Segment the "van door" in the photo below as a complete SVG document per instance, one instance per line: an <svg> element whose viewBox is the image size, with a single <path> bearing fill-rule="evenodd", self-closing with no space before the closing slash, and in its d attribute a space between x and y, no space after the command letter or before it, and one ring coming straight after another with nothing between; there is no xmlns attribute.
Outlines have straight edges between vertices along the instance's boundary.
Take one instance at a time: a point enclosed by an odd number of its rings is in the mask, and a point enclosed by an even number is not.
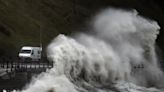
<svg viewBox="0 0 164 92"><path fill-rule="evenodd" d="M41 53L38 49L34 49L33 52L34 52L33 57L34 60L38 61L41 57Z"/></svg>
<svg viewBox="0 0 164 92"><path fill-rule="evenodd" d="M41 51L39 49L37 52L37 58L40 59L41 59Z"/></svg>

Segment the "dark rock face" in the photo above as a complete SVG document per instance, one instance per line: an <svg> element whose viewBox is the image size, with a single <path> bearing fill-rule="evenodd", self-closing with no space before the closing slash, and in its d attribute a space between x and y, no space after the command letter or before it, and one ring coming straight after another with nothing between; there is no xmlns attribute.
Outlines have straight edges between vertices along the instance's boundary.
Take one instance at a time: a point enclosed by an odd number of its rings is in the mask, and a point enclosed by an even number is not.
<svg viewBox="0 0 164 92"><path fill-rule="evenodd" d="M43 47L47 47L46 46L54 37L60 33L69 34L80 27L82 27L80 29L84 27L85 22L97 12L102 9L106 7L115 7L129 9L136 9L141 15L155 20L158 21L158 22L161 27L161 31L162 29L163 30L164 23L164 19L163 2L158 0L0 0L0 41L1 45L0 47L0 51L7 52L6 55L13 54L17 54L21 46L28 45L34 46L38 46L40 43L40 36L42 39ZM163 49L164 45L164 44L162 44L164 41L163 36L164 32L162 31L161 32L157 41L159 46ZM14 50L6 49L8 48L12 48ZM0 54L3 55L3 53Z"/></svg>

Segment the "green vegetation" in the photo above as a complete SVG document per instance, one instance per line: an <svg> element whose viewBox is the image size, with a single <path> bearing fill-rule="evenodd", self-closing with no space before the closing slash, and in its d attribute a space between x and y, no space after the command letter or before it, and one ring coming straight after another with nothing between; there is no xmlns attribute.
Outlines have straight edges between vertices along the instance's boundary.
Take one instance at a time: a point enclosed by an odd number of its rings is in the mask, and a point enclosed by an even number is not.
<svg viewBox="0 0 164 92"><path fill-rule="evenodd" d="M40 45L40 32L42 33L41 37L44 49L50 41L56 36L60 33L67 34L69 34L79 26L83 27L83 25L87 18L88 18L95 14L99 9L104 8L110 6L122 7L127 8L133 8L137 9L140 13L141 14L147 16L156 20L163 26L164 24L164 20L163 16L164 14L160 6L154 0L104 0L0 0L0 56L4 55L8 55L12 56L17 54L20 48L25 45L38 46Z"/></svg>
<svg viewBox="0 0 164 92"><path fill-rule="evenodd" d="M43 46L47 47L46 46L54 37L60 33L69 33L71 29L71 22L67 20L69 17L74 16L71 14L72 10L71 3L65 0L57 0L59 1L51 0L0 0L0 27L1 25L0 32L0 41L1 45L0 47L1 53L3 52L7 52L6 55L17 53L19 51L20 47L25 45L38 46L40 45L40 33L42 34L41 37L42 43L43 41Z"/></svg>

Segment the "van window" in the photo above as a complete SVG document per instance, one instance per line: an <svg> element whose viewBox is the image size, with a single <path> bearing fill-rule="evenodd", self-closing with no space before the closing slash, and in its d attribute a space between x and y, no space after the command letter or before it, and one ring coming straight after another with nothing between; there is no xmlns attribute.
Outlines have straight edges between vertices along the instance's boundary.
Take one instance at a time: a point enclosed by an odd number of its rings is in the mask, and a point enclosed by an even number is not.
<svg viewBox="0 0 164 92"><path fill-rule="evenodd" d="M38 54L40 54L40 51L38 51Z"/></svg>
<svg viewBox="0 0 164 92"><path fill-rule="evenodd" d="M32 49L32 54L33 56L34 52Z"/></svg>
<svg viewBox="0 0 164 92"><path fill-rule="evenodd" d="M31 53L31 50L21 50L20 53Z"/></svg>

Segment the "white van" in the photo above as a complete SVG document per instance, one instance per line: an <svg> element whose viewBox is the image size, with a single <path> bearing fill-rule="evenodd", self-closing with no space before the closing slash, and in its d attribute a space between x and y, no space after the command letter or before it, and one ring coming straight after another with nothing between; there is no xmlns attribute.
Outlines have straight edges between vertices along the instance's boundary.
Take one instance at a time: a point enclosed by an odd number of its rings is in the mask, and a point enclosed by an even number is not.
<svg viewBox="0 0 164 92"><path fill-rule="evenodd" d="M42 49L41 47L33 47L27 46L23 46L20 51L19 54L19 58L24 61L26 60L33 61L39 61L41 59L41 55Z"/></svg>

